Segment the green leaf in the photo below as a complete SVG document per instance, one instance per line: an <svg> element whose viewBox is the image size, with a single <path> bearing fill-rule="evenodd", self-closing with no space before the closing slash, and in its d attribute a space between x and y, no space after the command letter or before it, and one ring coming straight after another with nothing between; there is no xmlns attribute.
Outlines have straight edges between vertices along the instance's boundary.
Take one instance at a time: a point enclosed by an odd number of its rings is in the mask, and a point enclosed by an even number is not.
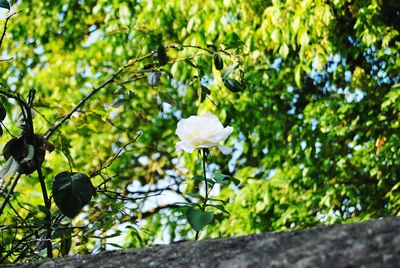
<svg viewBox="0 0 400 268"><path fill-rule="evenodd" d="M230 213L226 210L224 206L220 205L208 204L206 206L210 207L214 207L226 214L230 215Z"/></svg>
<svg viewBox="0 0 400 268"><path fill-rule="evenodd" d="M0 8L4 8L10 10L10 5L8 1L4 0L0 0Z"/></svg>
<svg viewBox="0 0 400 268"><path fill-rule="evenodd" d="M214 180L218 182L221 181L227 177L228 177L230 176L226 175L220 173L216 173L216 175L215 173L213 178L216 179Z"/></svg>
<svg viewBox="0 0 400 268"><path fill-rule="evenodd" d="M223 60L221 56L217 53L215 53L214 56L214 65L217 71L218 70L222 70L224 65L223 64Z"/></svg>
<svg viewBox="0 0 400 268"><path fill-rule="evenodd" d="M236 186L240 184L240 180L234 177L231 177L231 180L235 185Z"/></svg>
<svg viewBox="0 0 400 268"><path fill-rule="evenodd" d="M191 197L194 198L198 198L203 199L203 196L199 195L201 194L191 192L187 192L189 193L186 193L186 195Z"/></svg>
<svg viewBox="0 0 400 268"><path fill-rule="evenodd" d="M51 217L51 213L49 209L48 210L45 206L41 205L36 206L38 207L38 210L45 214L47 217Z"/></svg>
<svg viewBox="0 0 400 268"><path fill-rule="evenodd" d="M196 207L196 206L200 208L201 207L200 204L195 203L183 202L175 202L171 205L178 206L180 207L177 209L185 208L189 208Z"/></svg>
<svg viewBox="0 0 400 268"><path fill-rule="evenodd" d="M194 176L192 179L195 181L200 181L200 182L204 181L204 177L202 176Z"/></svg>
<svg viewBox="0 0 400 268"><path fill-rule="evenodd" d="M240 180L231 176L222 174L221 173L217 173L215 174L214 175L213 180L217 183L225 184L226 185L230 183L231 182L233 182L236 186L240 184Z"/></svg>
<svg viewBox="0 0 400 268"><path fill-rule="evenodd" d="M186 59L185 62L189 65L194 68L197 68L197 65L192 61L194 60Z"/></svg>
<svg viewBox="0 0 400 268"><path fill-rule="evenodd" d="M218 202L221 202L222 204L226 204L226 201L225 201L221 199L211 198L206 198L208 199L204 199L206 200Z"/></svg>
<svg viewBox="0 0 400 268"><path fill-rule="evenodd" d="M243 83L236 81L238 80L232 79L223 79L224 86L229 90L232 92L236 92L234 93L240 92L246 89L246 87Z"/></svg>
<svg viewBox="0 0 400 268"><path fill-rule="evenodd" d="M236 62L226 68L224 72L223 72L221 76L223 80L224 79L225 79L239 66L239 62Z"/></svg>
<svg viewBox="0 0 400 268"><path fill-rule="evenodd" d="M4 107L3 103L0 102L0 122L1 122L5 119L6 115L6 111L7 113L5 106Z"/></svg>
<svg viewBox="0 0 400 268"><path fill-rule="evenodd" d="M167 64L169 60L169 58L167 54L166 53L164 46L159 46L157 50L157 58L160 65L161 66L163 66Z"/></svg>
<svg viewBox="0 0 400 268"><path fill-rule="evenodd" d="M54 200L57 206L61 211L65 215L71 218L75 217L81 210L85 205L89 203L92 197L95 193L95 189L87 175L80 173L63 172L56 175L53 182L53 194Z"/></svg>
<svg viewBox="0 0 400 268"><path fill-rule="evenodd" d="M216 183L224 184L226 185L230 183L230 176L218 173L214 175L213 179L214 179Z"/></svg>
<svg viewBox="0 0 400 268"><path fill-rule="evenodd" d="M72 228L68 228L60 230L59 229L61 240L61 246L60 251L62 256L67 256L71 248L72 244Z"/></svg>
<svg viewBox="0 0 400 268"><path fill-rule="evenodd" d="M168 75L169 80L172 80L173 78L173 77L172 73L167 70L163 69L160 70L165 73L166 73L167 77Z"/></svg>
<svg viewBox="0 0 400 268"><path fill-rule="evenodd" d="M189 223L194 230L197 231L201 230L202 228L210 223L211 223L214 218L214 214L211 212L206 212L199 209L188 209L186 213L186 216Z"/></svg>
<svg viewBox="0 0 400 268"><path fill-rule="evenodd" d="M210 44L205 45L207 46L207 48L213 51L217 51L218 49L218 47L216 45Z"/></svg>
<svg viewBox="0 0 400 268"><path fill-rule="evenodd" d="M116 248L123 249L124 247L118 244L114 243L108 243L106 244L112 246Z"/></svg>

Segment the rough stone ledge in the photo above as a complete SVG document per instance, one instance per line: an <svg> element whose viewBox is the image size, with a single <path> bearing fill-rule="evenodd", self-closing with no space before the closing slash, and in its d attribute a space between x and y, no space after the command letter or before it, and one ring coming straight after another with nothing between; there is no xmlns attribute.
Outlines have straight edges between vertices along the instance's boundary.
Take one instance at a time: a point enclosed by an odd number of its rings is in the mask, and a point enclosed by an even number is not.
<svg viewBox="0 0 400 268"><path fill-rule="evenodd" d="M169 267L225 267L232 268L241 267L364 267L400 267L400 218L389 218L342 225L321 226L304 230L300 230L281 233L270 233L223 239L214 239L199 241L189 241L160 246L156 246L144 249L105 252L97 255L77 256L24 264L13 265L19 267L86 267L90 268L111 267L154 267L158 268Z"/></svg>

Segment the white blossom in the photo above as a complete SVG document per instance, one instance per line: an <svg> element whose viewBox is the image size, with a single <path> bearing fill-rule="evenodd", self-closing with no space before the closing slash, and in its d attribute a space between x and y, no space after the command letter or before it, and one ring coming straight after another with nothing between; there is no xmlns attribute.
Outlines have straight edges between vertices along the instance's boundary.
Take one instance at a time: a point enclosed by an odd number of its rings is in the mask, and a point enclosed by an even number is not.
<svg viewBox="0 0 400 268"><path fill-rule="evenodd" d="M181 140L176 144L176 151L185 151L191 153L198 148L205 148L218 147L223 154L227 154L231 153L232 149L226 146L219 144L226 140L228 136L232 133L234 127L228 126L224 128L222 124L214 114L208 113L203 115L197 116L191 116L186 119L181 119L178 123L176 133Z"/></svg>

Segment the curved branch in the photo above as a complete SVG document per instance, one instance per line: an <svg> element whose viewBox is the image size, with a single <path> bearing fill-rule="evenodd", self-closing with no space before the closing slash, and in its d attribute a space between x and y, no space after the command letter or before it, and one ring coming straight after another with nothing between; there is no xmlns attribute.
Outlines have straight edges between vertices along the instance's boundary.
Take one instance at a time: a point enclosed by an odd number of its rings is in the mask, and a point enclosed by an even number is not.
<svg viewBox="0 0 400 268"><path fill-rule="evenodd" d="M12 14L7 17L5 22L3 31L2 35L0 39L0 48L1 48L5 35L6 35L7 27L8 22L11 18L12 17L18 13L19 12L16 12Z"/></svg>
<svg viewBox="0 0 400 268"><path fill-rule="evenodd" d="M50 128L45 134L44 137L48 140L69 118L81 107L93 96L102 89L108 85L114 82L117 77L125 70L135 64L135 63L148 58L152 56L157 52L155 51L152 52L137 59L131 61L109 77L108 79L96 88L95 88L85 97L66 115L57 123Z"/></svg>

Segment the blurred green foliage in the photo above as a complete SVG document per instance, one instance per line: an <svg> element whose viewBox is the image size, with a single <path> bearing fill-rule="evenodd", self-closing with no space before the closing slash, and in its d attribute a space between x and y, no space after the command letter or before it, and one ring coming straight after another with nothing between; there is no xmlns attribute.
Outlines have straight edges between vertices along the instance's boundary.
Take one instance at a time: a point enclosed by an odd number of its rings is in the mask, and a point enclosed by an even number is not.
<svg viewBox="0 0 400 268"><path fill-rule="evenodd" d="M195 170L201 170L197 155L184 155L175 153L175 125L180 119L204 111L214 112L223 123L235 129L227 144L236 148L231 156L224 156L214 151L210 160L211 170L235 176L242 182L239 186L222 187L220 194L226 202L230 216L221 213L202 235L206 237L222 237L308 227L323 223L341 223L400 214L400 120L400 3L396 0L329 0L243 1L235 0L213 1L206 0L160 1L73 0L69 1L14 1L12 8L21 12L10 19L0 58L14 58L0 62L0 81L3 88L26 96L32 87L37 90L34 106L36 110L35 131L42 135L82 99L124 65L165 45L169 62L153 56L139 61L91 98L50 138L56 150L47 156L43 170L49 190L55 174L67 170L91 174L137 136L139 130L143 134L105 169L91 180L96 186L111 178L79 216L72 221L61 222L67 226L74 226L72 241L62 238L72 236L58 227L54 229L53 240L56 254L81 253L96 252L117 246L142 247L162 241L169 242L195 236L180 213L169 205L172 199L185 200L184 192L193 192L199 185L190 180ZM35 225L41 225L45 215L38 207L42 202L37 174L21 178L7 210L0 217L0 253L3 257L21 238L36 230L4 228L21 222L14 209ZM236 62L240 63L230 75L246 84L245 90L234 94L225 87L221 75ZM7 111L6 125L14 135L18 134L17 121L18 107L11 101L4 101ZM26 253L7 256L7 261L38 259L45 255L36 241ZM166 187L157 203L149 207L144 197ZM223 62L223 70L217 70L213 64L216 49ZM11 138L6 132L0 140L4 144ZM161 72L148 78L148 69ZM112 236L125 243L111 243ZM28 241L42 236L36 232ZM57 217L57 208L53 205L52 212Z"/></svg>

